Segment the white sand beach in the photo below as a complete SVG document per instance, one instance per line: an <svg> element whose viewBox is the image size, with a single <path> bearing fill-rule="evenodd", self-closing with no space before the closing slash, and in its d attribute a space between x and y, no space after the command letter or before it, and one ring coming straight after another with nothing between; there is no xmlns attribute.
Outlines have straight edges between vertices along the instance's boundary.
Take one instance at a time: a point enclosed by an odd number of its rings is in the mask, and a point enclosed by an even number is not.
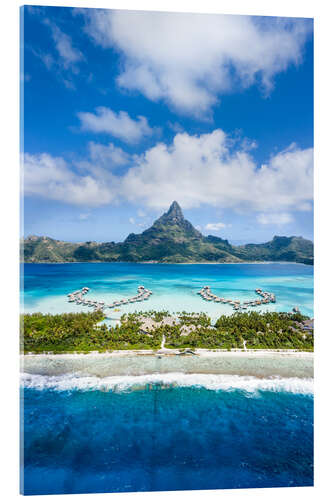
<svg viewBox="0 0 333 500"><path fill-rule="evenodd" d="M91 357L95 357L99 358L104 357L124 357L145 356L175 355L179 355L183 350L166 348L163 346L160 350L156 351L148 349L144 350L118 350L101 352L97 351L92 351L85 353L78 352L57 354L50 353L36 354L32 353L22 354L20 359L35 358L42 358L49 357L53 359L74 359L80 357L84 358ZM219 349L210 349L198 348L192 351L194 352L202 357L225 357L229 358L236 357L240 357L244 358L249 357L267 357L276 356L280 357L305 358L314 359L314 352L304 351L289 349L272 350L268 349L233 349L229 350Z"/></svg>
<svg viewBox="0 0 333 500"><path fill-rule="evenodd" d="M69 374L100 377L119 376L132 376L150 374L180 373L187 374L224 374L260 377L289 377L312 378L314 356L312 352L254 350L248 351L237 350L231 351L197 349L194 354L179 354L179 350L151 351L117 351L100 353L96 352L91 352L87 354L29 354L21 356L21 370L25 373L54 376Z"/></svg>

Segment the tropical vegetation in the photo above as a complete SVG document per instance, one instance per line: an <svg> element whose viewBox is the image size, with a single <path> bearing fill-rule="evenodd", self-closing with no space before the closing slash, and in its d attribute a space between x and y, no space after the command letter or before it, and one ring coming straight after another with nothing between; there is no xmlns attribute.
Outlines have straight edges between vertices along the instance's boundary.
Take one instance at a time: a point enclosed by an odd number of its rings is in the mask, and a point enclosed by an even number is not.
<svg viewBox="0 0 333 500"><path fill-rule="evenodd" d="M157 311L141 312L123 315L118 326L106 326L103 313L100 311L91 313L44 314L40 313L21 314L21 350L25 353L36 353L49 352L56 353L73 352L108 351L126 349L151 349L156 350L160 348L163 336L165 337L165 347L175 349L197 348L218 349L243 349L245 344L247 349L292 349L313 351L313 329L304 326L304 322L310 318L299 313L268 312L262 313L252 311L241 313L237 312L230 316L222 315L213 326L209 317L203 313L197 314L183 311L172 317L168 311ZM154 324L153 328L145 328L145 318L150 318ZM162 321L166 318L173 318L176 323Z"/></svg>

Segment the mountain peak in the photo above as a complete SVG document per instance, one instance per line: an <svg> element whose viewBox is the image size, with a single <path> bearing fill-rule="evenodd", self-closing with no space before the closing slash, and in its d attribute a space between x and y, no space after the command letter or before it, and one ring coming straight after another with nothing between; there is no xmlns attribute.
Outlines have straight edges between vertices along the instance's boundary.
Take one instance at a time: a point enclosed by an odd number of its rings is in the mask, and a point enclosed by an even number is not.
<svg viewBox="0 0 333 500"><path fill-rule="evenodd" d="M169 208L170 209L166 212L166 216L174 218L183 219L185 219L184 218L181 207L180 206L177 201L173 201Z"/></svg>
<svg viewBox="0 0 333 500"><path fill-rule="evenodd" d="M173 201L168 210L168 211L163 214L160 218L155 221L155 224L158 223L166 224L179 225L181 226L186 222L182 212L182 210L180 206L177 202L178 201Z"/></svg>
<svg viewBox="0 0 333 500"><path fill-rule="evenodd" d="M187 237L202 238L201 233L193 227L191 223L185 219L180 206L177 201L173 201L168 210L158 219L154 223L152 227L156 229L163 227L163 231L177 231L177 237L181 236L179 232L180 232Z"/></svg>

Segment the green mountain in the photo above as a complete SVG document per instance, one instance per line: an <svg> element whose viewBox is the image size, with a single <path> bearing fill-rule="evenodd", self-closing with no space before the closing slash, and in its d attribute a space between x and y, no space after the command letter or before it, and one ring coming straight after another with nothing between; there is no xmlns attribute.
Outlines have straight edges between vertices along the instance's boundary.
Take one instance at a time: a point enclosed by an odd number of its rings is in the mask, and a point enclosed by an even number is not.
<svg viewBox="0 0 333 500"><path fill-rule="evenodd" d="M47 237L30 236L22 241L22 260L27 263L52 262L159 262L167 263L196 262L233 262L256 261L289 261L313 264L313 243L300 237L289 237L275 236L272 241L261 244L250 244L238 246L231 245L227 240L213 236L203 236L190 222L185 219L178 203L174 201L167 212L157 219L151 227L140 234L130 233L123 243L110 242L106 243L87 242L83 243L72 243L55 240Z"/></svg>

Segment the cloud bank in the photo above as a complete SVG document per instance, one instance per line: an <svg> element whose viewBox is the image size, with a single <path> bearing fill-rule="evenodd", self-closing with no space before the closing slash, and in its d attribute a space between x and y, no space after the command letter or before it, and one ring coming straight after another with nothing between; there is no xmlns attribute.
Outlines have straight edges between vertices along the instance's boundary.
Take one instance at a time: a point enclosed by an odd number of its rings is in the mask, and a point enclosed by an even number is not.
<svg viewBox="0 0 333 500"><path fill-rule="evenodd" d="M211 133L198 136L191 136L186 133L177 134L170 146L160 143L147 151L128 172L122 180L122 193L132 202L139 201L148 206L161 209L167 206L174 198L185 208L198 207L203 204L207 204L222 208L228 208L240 211L278 211L291 209L308 210L313 196L313 148L302 150L293 145L272 157L267 165L257 166L248 152L241 149L235 150L230 148L228 137L222 130L217 129Z"/></svg>
<svg viewBox="0 0 333 500"><path fill-rule="evenodd" d="M69 204L90 207L98 206L108 204L114 200L115 196L113 192L106 183L104 179L94 177L91 175L79 175L72 170L62 157L53 157L48 154L44 153L39 155L24 154L24 194L28 196L36 196Z"/></svg>
<svg viewBox="0 0 333 500"><path fill-rule="evenodd" d="M275 76L290 66L299 64L302 59L302 52L307 36L312 29L312 21L303 19L265 18L257 18L253 16L238 16L199 14L186 14L130 11L92 10L81 9L80 13L84 15L86 32L95 44L106 49L117 49L122 58L122 65L116 81L121 88L140 92L152 101L164 100L179 112L203 118L208 114L220 95L249 87L256 84L267 94L273 89Z"/></svg>
<svg viewBox="0 0 333 500"><path fill-rule="evenodd" d="M165 209L174 198L186 209L208 205L226 209L231 209L240 213L257 213L259 223L287 223L289 210L305 211L310 210L313 197L313 149L300 149L294 143L287 149L276 154L264 165L257 165L248 151L243 149L241 145L235 148L227 135L222 130L218 129L210 133L196 136L185 133L177 134L170 145L160 142L140 155L131 156L124 152L124 159L120 148L116 148L111 144L107 146L91 143L87 160L70 165L62 158L56 158L47 154L35 155L25 154L25 194L46 197L73 204L88 206L104 205L117 201L126 201L159 210ZM117 175L115 167L124 160L131 166L124 173ZM261 215L259 213L280 214L278 220L277 215Z"/></svg>

